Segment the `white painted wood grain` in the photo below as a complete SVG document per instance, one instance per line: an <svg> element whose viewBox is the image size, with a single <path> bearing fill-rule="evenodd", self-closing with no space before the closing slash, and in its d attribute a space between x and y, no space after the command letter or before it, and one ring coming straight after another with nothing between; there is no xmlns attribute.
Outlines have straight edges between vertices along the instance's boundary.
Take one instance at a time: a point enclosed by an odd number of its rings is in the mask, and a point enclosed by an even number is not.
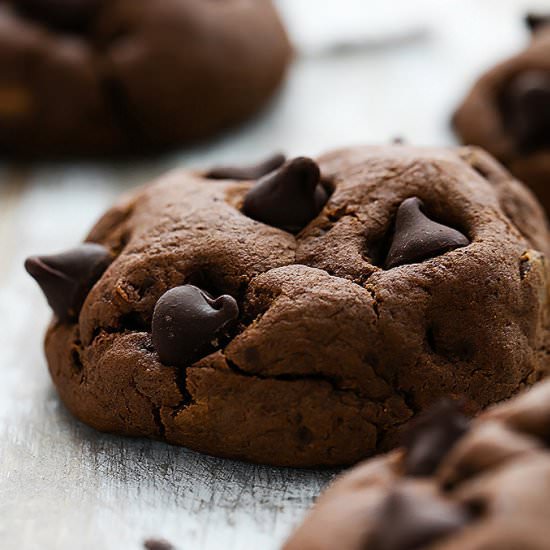
<svg viewBox="0 0 550 550"><path fill-rule="evenodd" d="M254 466L209 457L159 443L101 435L73 420L61 406L50 383L42 351L42 337L49 315L43 296L22 269L23 258L32 253L47 253L72 245L82 238L95 219L121 192L181 163L193 166L254 159L279 148L291 154L315 154L330 147L363 142L384 142L398 135L419 144L449 144L454 141L447 124L452 108L480 70L520 47L527 37L518 19L527 5L550 8L549 3L508 0L404 0L359 2L351 0L279 0L292 29L311 18L313 3L317 19L323 17L323 7L339 5L341 33L363 40L359 18L365 23L365 37L378 39L386 32L407 34L411 29L424 29L401 44L363 47L354 52L336 54L317 37L296 38L302 48L285 88L263 116L226 137L190 150L141 163L83 163L18 167L0 164L0 548L10 550L139 550L146 536L166 537L181 550L275 550L333 474ZM327 7L325 21L315 20L317 30L330 27L330 11ZM350 33L346 32L346 9L350 18ZM339 37L326 33L331 42Z"/></svg>

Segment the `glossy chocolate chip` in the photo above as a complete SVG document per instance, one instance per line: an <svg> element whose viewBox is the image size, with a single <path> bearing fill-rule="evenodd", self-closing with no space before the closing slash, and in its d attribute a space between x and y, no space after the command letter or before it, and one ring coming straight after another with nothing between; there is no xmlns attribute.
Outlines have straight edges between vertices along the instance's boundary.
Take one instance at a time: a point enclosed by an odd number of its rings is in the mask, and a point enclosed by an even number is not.
<svg viewBox="0 0 550 550"><path fill-rule="evenodd" d="M533 13L526 14L525 20L526 24L531 31L531 32L535 32L545 25L550 24L550 15L545 15Z"/></svg>
<svg viewBox="0 0 550 550"><path fill-rule="evenodd" d="M419 262L436 256L450 250L469 245L469 240L462 233L450 227L438 223L430 219L423 211L423 202L415 196L405 200L400 206L397 213L394 232L390 249L384 266L389 269L400 265Z"/></svg>
<svg viewBox="0 0 550 550"><path fill-rule="evenodd" d="M550 71L540 70L528 70L518 74L509 81L505 89L502 101L503 114L505 126L515 139L518 149L523 152L528 152L550 145Z"/></svg>
<svg viewBox="0 0 550 550"><path fill-rule="evenodd" d="M250 189L245 198L242 211L251 218L269 225L294 233L298 232L317 216L328 199L328 195L321 183L319 167L313 160L305 157L299 157L287 162L275 172L262 178Z"/></svg>
<svg viewBox="0 0 550 550"><path fill-rule="evenodd" d="M430 409L416 418L404 434L403 439L403 445L406 450L404 465L405 474L411 476L429 476L435 472L443 459L456 442L469 428L469 419L461 413L458 406L455 402L445 399L436 404Z"/></svg>
<svg viewBox="0 0 550 550"><path fill-rule="evenodd" d="M468 510L459 504L448 500L433 492L428 487L421 487L413 484L397 487L386 498L379 509L377 521L370 536L367 546L369 550L415 550L426 547L438 540L442 539L466 526L471 521L471 516Z"/></svg>
<svg viewBox="0 0 550 550"><path fill-rule="evenodd" d="M214 167L205 174L205 177L211 179L223 179L246 180L256 180L270 173L278 168L287 160L283 154L275 154L260 162L249 166L222 166Z"/></svg>
<svg viewBox="0 0 550 550"><path fill-rule="evenodd" d="M83 30L88 26L98 10L103 0L15 0L15 4L17 8L23 15L42 22L53 27L66 30L79 31Z"/></svg>
<svg viewBox="0 0 550 550"><path fill-rule="evenodd" d="M92 243L85 243L75 248L59 254L47 256L34 256L27 259L25 263L26 270L38 283L44 293L51 308L61 322L69 322L76 318L89 291L111 262L112 257L108 249L101 245Z"/></svg>
<svg viewBox="0 0 550 550"><path fill-rule="evenodd" d="M186 285L173 288L161 296L154 309L152 324L152 341L162 363L171 366L185 366L198 359L201 353L209 344L214 345L214 341L220 330L238 317L239 309L235 299L228 295L222 295L215 299L206 292L193 285Z"/></svg>

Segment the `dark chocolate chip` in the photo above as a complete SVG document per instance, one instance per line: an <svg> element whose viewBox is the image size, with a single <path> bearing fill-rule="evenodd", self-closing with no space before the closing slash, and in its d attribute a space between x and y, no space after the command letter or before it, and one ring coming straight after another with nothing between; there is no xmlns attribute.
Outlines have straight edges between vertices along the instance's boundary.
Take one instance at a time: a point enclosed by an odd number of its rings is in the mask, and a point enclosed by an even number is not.
<svg viewBox="0 0 550 550"><path fill-rule="evenodd" d="M223 179L246 180L256 180L266 175L280 167L284 163L286 159L283 154L276 154L258 163L247 166L220 166L212 168L206 173L205 177L211 179Z"/></svg>
<svg viewBox="0 0 550 550"><path fill-rule="evenodd" d="M528 70L518 74L509 81L505 88L502 98L502 107L505 126L515 139L518 149L522 152L528 152L550 145L550 71L540 70Z"/></svg>
<svg viewBox="0 0 550 550"><path fill-rule="evenodd" d="M389 269L400 265L419 262L459 247L467 246L470 242L463 234L452 228L433 221L424 214L422 201L416 197L412 197L405 200L399 207L396 218L393 237L390 249L384 266Z"/></svg>
<svg viewBox="0 0 550 550"><path fill-rule="evenodd" d="M50 26L64 30L79 31L86 29L96 14L103 0L15 0L15 4L17 8L23 15L42 22Z"/></svg>
<svg viewBox="0 0 550 550"><path fill-rule="evenodd" d="M377 514L377 520L369 538L367 546L369 550L417 550L425 547L465 527L472 519L468 509L459 504L446 499L424 487L406 484L396 488L385 498Z"/></svg>
<svg viewBox="0 0 550 550"><path fill-rule="evenodd" d="M59 254L47 256L36 256L28 258L25 263L26 270L38 283L44 293L51 308L61 322L69 322L76 318L87 295L92 287L112 261L112 257L108 249L101 245L93 243L85 243L77 247Z"/></svg>
<svg viewBox="0 0 550 550"><path fill-rule="evenodd" d="M320 181L320 169L314 161L305 157L299 157L287 162L275 172L262 178L250 189L245 198L242 211L251 218L269 225L294 233L298 232L317 216L328 199L328 195Z"/></svg>
<svg viewBox="0 0 550 550"><path fill-rule="evenodd" d="M542 26L550 24L550 15L545 15L532 13L528 13L525 18L525 22L527 26L530 30L532 32L539 30Z"/></svg>
<svg viewBox="0 0 550 550"><path fill-rule="evenodd" d="M406 450L404 465L405 474L411 476L428 476L434 473L443 459L456 442L469 428L469 419L461 413L457 404L451 400L443 399L427 411L421 414L412 422L404 433L402 443Z"/></svg>
<svg viewBox="0 0 550 550"><path fill-rule="evenodd" d="M185 285L173 288L162 295L156 304L154 310L152 324L152 341L162 363L172 366L184 366L198 359L206 347L211 344L221 329L238 317L239 309L235 299L227 294L214 298L204 291L192 285Z"/></svg>
<svg viewBox="0 0 550 550"><path fill-rule="evenodd" d="M175 547L171 543L164 539L149 539L144 542L144 550L175 550Z"/></svg>

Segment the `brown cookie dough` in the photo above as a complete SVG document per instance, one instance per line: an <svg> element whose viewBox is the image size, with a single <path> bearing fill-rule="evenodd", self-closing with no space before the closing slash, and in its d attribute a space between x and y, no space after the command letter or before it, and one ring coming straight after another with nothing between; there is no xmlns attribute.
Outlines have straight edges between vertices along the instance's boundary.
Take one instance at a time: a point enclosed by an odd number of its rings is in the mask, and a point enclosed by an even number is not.
<svg viewBox="0 0 550 550"><path fill-rule="evenodd" d="M208 137L246 119L263 107L280 84L291 55L288 39L270 0L108 0L0 0L0 154L27 157L58 155L128 153L147 153Z"/></svg>
<svg viewBox="0 0 550 550"><path fill-rule="evenodd" d="M284 546L284 550L508 550L545 550L550 536L548 513L550 502L550 382L546 381L510 401L488 410L464 428L464 434L446 442L434 436L447 426L452 415L455 422L462 424L466 422L458 411L434 411L414 434L415 438L405 448L366 462L341 477L322 495L305 521ZM432 469L419 476L418 467L424 466L417 459L414 465L409 458L421 448L424 452L424 464L432 462Z"/></svg>
<svg viewBox="0 0 550 550"><path fill-rule="evenodd" d="M278 465L309 466L348 464L394 445L400 428L415 414L443 396L462 397L471 414L539 379L548 367L547 271L548 234L541 208L528 191L482 151L470 147L451 150L390 146L350 148L332 152L317 160L295 158L255 181L206 178L206 174L178 170L133 194L109 211L89 234L88 241L104 247L112 262L93 285L89 275L104 267L105 253L82 247L61 256L28 259L27 267L40 283L57 314L46 336L46 350L51 374L63 401L76 416L98 430L156 438L216 455ZM250 167L240 173L260 175Z"/></svg>
<svg viewBox="0 0 550 550"><path fill-rule="evenodd" d="M452 124L463 143L481 146L502 162L518 178L531 187L545 208L550 213L550 19L531 16L527 19L532 31L532 39L527 49L489 71L478 80L454 115Z"/></svg>

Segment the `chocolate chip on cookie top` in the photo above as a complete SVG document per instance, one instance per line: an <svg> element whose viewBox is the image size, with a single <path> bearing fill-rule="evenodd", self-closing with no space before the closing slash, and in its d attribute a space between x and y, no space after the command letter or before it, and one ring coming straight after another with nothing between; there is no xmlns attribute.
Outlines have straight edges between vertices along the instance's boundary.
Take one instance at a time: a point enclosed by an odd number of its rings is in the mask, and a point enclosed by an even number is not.
<svg viewBox="0 0 550 550"><path fill-rule="evenodd" d="M404 468L406 475L415 476L424 476L433 474L446 454L456 441L469 429L469 419L461 413L458 406L455 402L446 399L435 404L432 408L416 418L404 435L403 442L404 447L407 451L404 461Z"/></svg>
<svg viewBox="0 0 550 550"><path fill-rule="evenodd" d="M328 198L328 194L322 185L319 167L311 158L299 157L287 162L275 172L264 177L258 181L246 195L242 210L246 215L256 220L293 233L297 233L319 214Z"/></svg>
<svg viewBox="0 0 550 550"><path fill-rule="evenodd" d="M209 179L224 179L247 180L256 180L266 175L280 167L286 160L285 154L277 153L255 164L244 166L223 165L212 168L204 175Z"/></svg>
<svg viewBox="0 0 550 550"><path fill-rule="evenodd" d="M385 262L388 269L404 264L415 263L430 258L459 247L467 246L469 242L468 238L458 231L448 226L440 224L430 219L423 211L424 206L422 201L416 197L411 197L402 202L398 209L392 242Z"/></svg>
<svg viewBox="0 0 550 550"><path fill-rule="evenodd" d="M390 492L382 502L379 512L379 516L368 545L368 550L410 550L424 548L428 545L463 528L470 520L470 515L466 506L447 500L428 487L413 483L409 486L404 484Z"/></svg>
<svg viewBox="0 0 550 550"><path fill-rule="evenodd" d="M56 28L75 31L83 29L89 25L92 19L102 4L103 0L14 0L15 7L26 16L39 21Z"/></svg>
<svg viewBox="0 0 550 550"><path fill-rule="evenodd" d="M111 262L112 257L108 249L102 245L91 243L85 243L77 247L62 253L46 256L37 256L29 257L25 263L26 270L38 283L44 293L51 308L61 322L68 322L74 320L78 315L81 307L89 291Z"/></svg>
<svg viewBox="0 0 550 550"><path fill-rule="evenodd" d="M505 124L516 140L518 149L526 152L550 145L550 71L540 70L525 70L514 76L506 86L503 94L502 107Z"/></svg>
<svg viewBox="0 0 550 550"><path fill-rule="evenodd" d="M238 317L239 309L236 300L229 295L224 295L214 298L205 291L191 285L185 285L171 289L161 296L155 306L152 322L152 336L153 344L162 362L167 365L176 366L184 366L197 359L197 354L206 346L212 342L221 329Z"/></svg>
<svg viewBox="0 0 550 550"><path fill-rule="evenodd" d="M550 15L546 15L535 13L528 13L525 18L525 22L530 30L533 32L535 32L542 27L546 25L550 24Z"/></svg>

